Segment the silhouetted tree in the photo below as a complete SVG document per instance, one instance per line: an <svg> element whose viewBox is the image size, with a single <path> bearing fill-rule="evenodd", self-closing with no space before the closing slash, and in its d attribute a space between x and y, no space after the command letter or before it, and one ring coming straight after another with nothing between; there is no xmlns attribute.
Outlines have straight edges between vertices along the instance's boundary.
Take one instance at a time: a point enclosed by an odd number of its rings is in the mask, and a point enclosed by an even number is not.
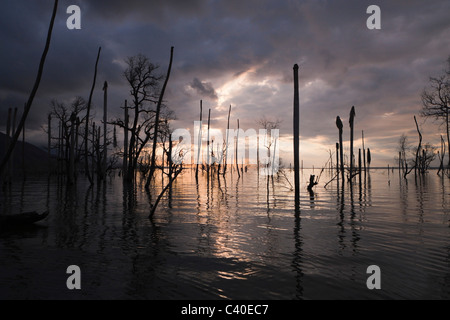
<svg viewBox="0 0 450 320"><path fill-rule="evenodd" d="M116 119L110 123L119 127L128 132L129 140L125 154L128 159L127 164L127 171L123 178L129 181L133 180L138 164L139 159L144 149L149 141L153 140L157 105L159 101L159 97L162 75L157 72L159 67L151 62L148 58L141 54L126 59L127 68L124 73L124 75L130 87L131 103L128 108L130 123L126 123L123 119ZM167 109L165 105L161 105L159 121L164 126L173 116L171 112Z"/></svg>
<svg viewBox="0 0 450 320"><path fill-rule="evenodd" d="M81 151L79 147L79 140L84 140L79 129L80 125L86 121L87 114L86 116L87 105L85 101L82 97L76 97L69 106L56 100L52 100L51 105L51 111L48 113L50 118L60 129L58 133L54 132L50 132L50 149L58 149L58 160L63 161L68 172L72 170L68 169L72 160L74 167L81 157ZM42 128L45 132L49 133L49 128ZM59 150L62 146L63 150Z"/></svg>

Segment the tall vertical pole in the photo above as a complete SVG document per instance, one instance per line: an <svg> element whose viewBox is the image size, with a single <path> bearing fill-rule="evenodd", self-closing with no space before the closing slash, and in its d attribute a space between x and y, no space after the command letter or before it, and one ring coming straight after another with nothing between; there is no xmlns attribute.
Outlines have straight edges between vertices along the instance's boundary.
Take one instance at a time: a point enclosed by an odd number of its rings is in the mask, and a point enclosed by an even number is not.
<svg viewBox="0 0 450 320"><path fill-rule="evenodd" d="M359 149L358 162L359 178L359 183L361 186L361 181L362 165L361 149L360 147Z"/></svg>
<svg viewBox="0 0 450 320"><path fill-rule="evenodd" d="M294 130L294 157L295 191L295 208L296 214L299 214L300 204L300 172L299 161L300 157L299 150L300 126L299 117L300 110L299 109L299 84L298 73L299 67L296 63L294 66L294 111L293 109L294 117L294 124L293 122Z"/></svg>
<svg viewBox="0 0 450 320"><path fill-rule="evenodd" d="M353 144L354 138L354 124L355 110L354 106L353 106L350 113L350 118L349 122L350 126L350 168L350 178L351 180L353 176L354 162Z"/></svg>
<svg viewBox="0 0 450 320"><path fill-rule="evenodd" d="M337 116L336 120L336 124L339 130L339 139L340 159L340 168L342 180L342 183L344 183L345 177L344 166L343 147L343 124L339 116Z"/></svg>
<svg viewBox="0 0 450 320"><path fill-rule="evenodd" d="M338 178L339 176L339 143L336 143L336 171Z"/></svg>

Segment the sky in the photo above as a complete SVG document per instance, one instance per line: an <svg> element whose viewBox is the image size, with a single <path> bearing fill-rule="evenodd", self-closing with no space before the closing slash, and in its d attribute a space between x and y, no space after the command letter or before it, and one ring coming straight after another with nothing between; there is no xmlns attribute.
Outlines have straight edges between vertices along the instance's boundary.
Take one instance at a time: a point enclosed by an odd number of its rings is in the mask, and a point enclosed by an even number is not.
<svg viewBox="0 0 450 320"><path fill-rule="evenodd" d="M123 76L126 57L143 54L159 66L164 75L168 65L171 45L175 48L173 67L165 99L168 107L177 115L172 128L192 128L199 115L199 104L202 99L204 110L211 109L212 127L225 130L228 107L232 106L232 127L238 118L242 129L258 129L260 117L280 121L280 141L282 161L287 165L292 162L293 102L293 65L299 63L301 158L306 166L323 166L338 140L338 130L335 124L336 116L340 116L344 124L344 144L347 151L349 136L348 119L352 105L356 108L355 129L355 149L361 148L361 131L364 130L366 148L370 148L374 166L393 165L400 136L405 133L413 145L418 139L413 116L419 114L422 107L420 95L429 82L429 77L441 74L450 55L450 2L446 0L379 0L375 1L353 0L285 0L164 0L93 1L72 0L60 2L51 44L40 86L26 124L28 141L45 147L46 137L43 131L52 99L68 103L78 95L88 99L98 47L102 47L96 90L93 97L94 113L99 120L102 116L103 82L108 80L110 119L119 115L125 99L129 99L129 89ZM7 109L17 107L20 114L33 86L45 41L53 5L51 0L2 1L0 15L0 131L5 132ZM444 129L430 119L418 118L425 141L437 144ZM366 23L370 15L365 12L372 3L381 8L381 30L368 29ZM81 8L81 30L69 30L65 24L70 15L66 11L71 4Z"/></svg>

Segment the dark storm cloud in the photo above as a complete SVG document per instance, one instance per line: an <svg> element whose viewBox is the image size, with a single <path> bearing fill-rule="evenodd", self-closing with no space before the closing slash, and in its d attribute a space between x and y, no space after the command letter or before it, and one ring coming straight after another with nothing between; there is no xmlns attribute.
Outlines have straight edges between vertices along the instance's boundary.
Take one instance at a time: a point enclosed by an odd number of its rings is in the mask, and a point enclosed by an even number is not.
<svg viewBox="0 0 450 320"><path fill-rule="evenodd" d="M217 94L211 83L205 82L201 82L199 79L195 78L194 79L190 85L190 87L196 91L200 96L203 96L213 100L217 100L218 98Z"/></svg>

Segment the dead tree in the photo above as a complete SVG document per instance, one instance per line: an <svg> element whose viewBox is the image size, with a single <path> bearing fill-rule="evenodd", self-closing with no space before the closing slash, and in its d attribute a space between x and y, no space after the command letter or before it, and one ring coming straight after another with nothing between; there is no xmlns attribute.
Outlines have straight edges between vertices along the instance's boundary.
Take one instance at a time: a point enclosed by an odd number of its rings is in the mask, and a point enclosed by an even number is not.
<svg viewBox="0 0 450 320"><path fill-rule="evenodd" d="M93 93L95 89L97 76L98 65L100 57L101 49L101 47L99 47L96 61L95 65L94 76L92 85L91 89L87 106L87 111L85 127L84 147L85 155L84 153L85 165L85 172L91 185L93 184L93 179L90 173L89 167L88 154L88 145L89 127L90 115L92 100Z"/></svg>
<svg viewBox="0 0 450 320"><path fill-rule="evenodd" d="M430 86L424 90L421 96L423 107L421 114L422 117L433 118L445 125L447 138L447 145L450 151L450 124L449 120L450 104L450 56L447 61L447 68L439 77L429 77ZM448 165L450 168L450 155L448 161Z"/></svg>
<svg viewBox="0 0 450 320"><path fill-rule="evenodd" d="M339 130L339 138L340 158L340 168L342 180L343 182L345 179L344 163L343 152L343 124L339 116L337 116L336 121L336 125Z"/></svg>
<svg viewBox="0 0 450 320"><path fill-rule="evenodd" d="M295 197L295 209L297 214L299 213L300 203L300 168L299 161L300 157L299 148L300 128L299 113L300 113L299 106L299 84L298 73L299 67L296 63L294 66L294 104L293 117L294 125L293 123L294 131L294 165Z"/></svg>

